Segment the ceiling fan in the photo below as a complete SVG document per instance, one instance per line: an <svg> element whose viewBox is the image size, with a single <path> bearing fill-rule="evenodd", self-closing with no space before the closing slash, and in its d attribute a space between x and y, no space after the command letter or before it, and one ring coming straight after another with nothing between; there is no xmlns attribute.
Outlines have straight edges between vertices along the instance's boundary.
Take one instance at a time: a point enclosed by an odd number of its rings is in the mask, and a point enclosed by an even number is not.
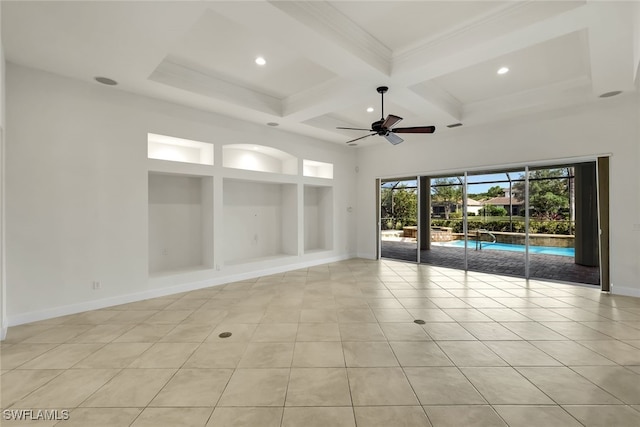
<svg viewBox="0 0 640 427"><path fill-rule="evenodd" d="M367 135L347 141L347 144L351 144L361 139L376 135L382 136L388 140L391 144L396 145L404 141L396 133L435 133L435 126L422 126L414 127L392 128L392 127L403 119L401 117L389 114L385 120L384 115L384 94L388 91L388 87L384 86L381 86L376 89L381 95L381 103L382 107L381 112L381 120L371 123L371 129L343 127L338 127L336 129L357 130L373 132Z"/></svg>

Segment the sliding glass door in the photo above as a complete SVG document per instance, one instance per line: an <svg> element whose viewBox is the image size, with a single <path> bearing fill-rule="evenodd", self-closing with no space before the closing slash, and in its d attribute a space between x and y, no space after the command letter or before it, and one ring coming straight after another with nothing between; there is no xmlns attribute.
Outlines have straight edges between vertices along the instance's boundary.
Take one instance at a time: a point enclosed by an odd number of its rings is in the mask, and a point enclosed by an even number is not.
<svg viewBox="0 0 640 427"><path fill-rule="evenodd" d="M529 277L598 285L600 281L600 263L597 188L597 178L595 162L589 162L550 167L531 168L529 176L529 194L528 203L530 215L529 228Z"/></svg>
<svg viewBox="0 0 640 427"><path fill-rule="evenodd" d="M468 270L525 277L525 241L526 237L524 192L525 170L519 169L487 173L474 172L467 175L465 218L467 222L467 257Z"/></svg>
<svg viewBox="0 0 640 427"><path fill-rule="evenodd" d="M417 195L421 221L417 233L420 237L420 262L436 266L530 278L535 278L596 285L608 282L608 162L598 161L507 169L456 173L443 176L421 176L415 180L386 182L381 185L388 199L397 190L407 191L418 181L423 191L411 193ZM383 205L382 212L388 218L384 228L398 230L396 210L390 215ZM387 257L415 261L414 252L418 247L411 244L411 249L402 256L389 251ZM601 272L601 264L607 267Z"/></svg>
<svg viewBox="0 0 640 427"><path fill-rule="evenodd" d="M446 176L421 178L422 187L421 196L421 212L426 212L422 216L421 227L428 227L426 233L421 229L421 246L420 257L421 263L466 270L465 259L463 205L464 173ZM424 198L428 198L428 202Z"/></svg>
<svg viewBox="0 0 640 427"><path fill-rule="evenodd" d="M418 179L414 178L400 178L381 181L379 189L379 198L380 202L379 215L380 257L414 262L418 262Z"/></svg>

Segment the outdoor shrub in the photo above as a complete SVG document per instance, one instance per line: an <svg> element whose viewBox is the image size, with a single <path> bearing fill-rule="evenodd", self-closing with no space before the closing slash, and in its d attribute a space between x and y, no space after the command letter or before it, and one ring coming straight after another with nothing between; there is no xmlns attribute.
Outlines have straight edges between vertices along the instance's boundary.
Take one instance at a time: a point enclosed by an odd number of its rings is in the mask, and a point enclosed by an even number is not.
<svg viewBox="0 0 640 427"><path fill-rule="evenodd" d="M508 213L506 209L502 207L498 206L490 205L491 204L487 205L484 205L486 206L478 211L479 215L484 216L482 215L495 216L504 216Z"/></svg>

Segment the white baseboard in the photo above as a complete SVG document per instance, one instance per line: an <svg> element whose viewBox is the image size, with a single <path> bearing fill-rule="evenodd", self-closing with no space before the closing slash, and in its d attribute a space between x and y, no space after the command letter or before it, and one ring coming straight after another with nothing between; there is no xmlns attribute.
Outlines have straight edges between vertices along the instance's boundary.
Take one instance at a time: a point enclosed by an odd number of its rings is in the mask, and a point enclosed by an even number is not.
<svg viewBox="0 0 640 427"><path fill-rule="evenodd" d="M6 338L7 332L7 327L3 325L0 329L0 341L2 341Z"/></svg>
<svg viewBox="0 0 640 427"><path fill-rule="evenodd" d="M43 310L12 315L8 317L3 337L6 335L6 326L14 326L94 310L175 294L239 281L252 279L264 276L281 273L354 258L353 254L347 254L328 258L318 259L297 263L262 269L201 280L139 292L61 306Z"/></svg>
<svg viewBox="0 0 640 427"><path fill-rule="evenodd" d="M373 252L367 252L365 253L359 252L357 256L359 258L374 260L377 259L377 254Z"/></svg>
<svg viewBox="0 0 640 427"><path fill-rule="evenodd" d="M640 288L634 288L615 285L611 284L611 294L615 295L619 295L636 297L640 297Z"/></svg>

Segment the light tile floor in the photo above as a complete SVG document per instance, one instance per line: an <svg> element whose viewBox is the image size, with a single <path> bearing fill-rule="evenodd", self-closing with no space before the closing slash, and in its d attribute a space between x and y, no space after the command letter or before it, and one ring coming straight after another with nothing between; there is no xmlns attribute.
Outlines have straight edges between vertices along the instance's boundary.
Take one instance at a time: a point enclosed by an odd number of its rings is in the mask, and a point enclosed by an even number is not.
<svg viewBox="0 0 640 427"><path fill-rule="evenodd" d="M356 259L13 327L1 347L1 409L69 410L69 420L10 421L3 411L1 425L74 426L340 427L451 426L585 426L628 427L640 425L640 298L607 295L590 288L395 262ZM232 332L230 338L219 338L221 332Z"/></svg>

